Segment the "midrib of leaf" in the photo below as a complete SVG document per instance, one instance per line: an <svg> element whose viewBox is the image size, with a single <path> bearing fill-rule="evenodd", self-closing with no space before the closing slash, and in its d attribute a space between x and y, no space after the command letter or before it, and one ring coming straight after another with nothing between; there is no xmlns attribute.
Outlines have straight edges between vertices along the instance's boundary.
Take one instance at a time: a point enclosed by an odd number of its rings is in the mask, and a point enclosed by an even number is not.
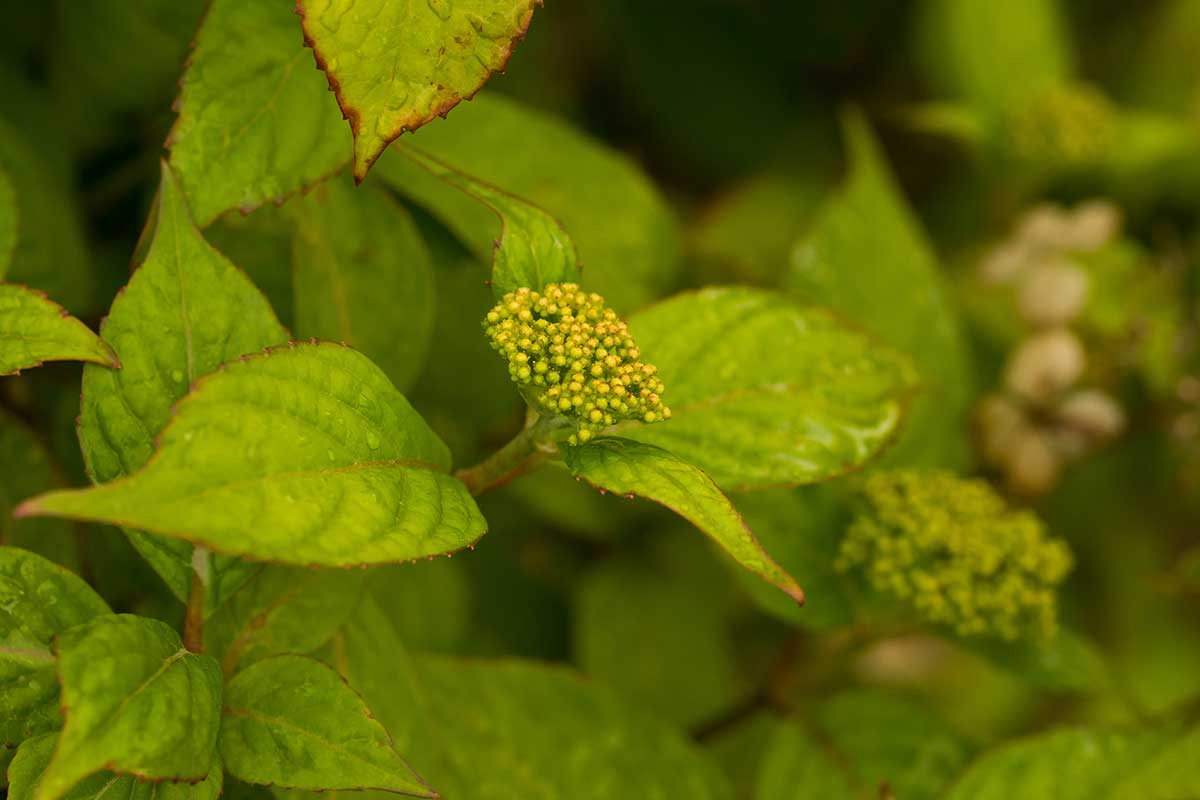
<svg viewBox="0 0 1200 800"><path fill-rule="evenodd" d="M182 267L183 257L180 245L180 237L178 232L180 224L177 219L173 221L173 241L174 255L173 268L176 274L180 293L180 313L186 346L187 366L187 377L189 386L194 382L195 376L192 333L192 326L188 310L185 282ZM176 217L180 214L177 207L174 211Z"/></svg>
<svg viewBox="0 0 1200 800"><path fill-rule="evenodd" d="M257 110L253 116L224 143L224 152L229 153L233 147L260 118L268 112L274 110L279 95L289 80L296 65L305 54L302 49L286 65L272 92L270 99Z"/></svg>
<svg viewBox="0 0 1200 800"><path fill-rule="evenodd" d="M225 714L236 717L243 717L301 735L370 768L375 771L385 771L383 767L368 760L364 757L348 750L343 746L328 740L315 732L284 719L267 715L247 709L229 706L225 706L223 710ZM388 791L382 787L360 787L365 790L375 790ZM398 754L393 754L404 763Z"/></svg>
<svg viewBox="0 0 1200 800"><path fill-rule="evenodd" d="M0 645L0 655L28 661L52 664L55 662L55 658L51 651L47 648L25 647L16 647L9 645Z"/></svg>
<svg viewBox="0 0 1200 800"><path fill-rule="evenodd" d="M170 667L189 654L186 649L182 647L173 654L165 659L162 665L131 692L123 697L115 709L93 728L105 728L114 720L121 715L131 701L162 676Z"/></svg>

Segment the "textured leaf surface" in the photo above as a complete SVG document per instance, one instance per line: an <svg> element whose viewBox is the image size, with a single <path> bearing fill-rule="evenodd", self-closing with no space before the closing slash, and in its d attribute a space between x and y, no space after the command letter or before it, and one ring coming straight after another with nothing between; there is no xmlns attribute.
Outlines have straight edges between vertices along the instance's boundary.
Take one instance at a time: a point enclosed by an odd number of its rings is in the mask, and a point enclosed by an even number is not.
<svg viewBox="0 0 1200 800"><path fill-rule="evenodd" d="M246 2L242 0L213 0L201 26L182 83L178 118L168 139L172 164L185 188L196 220L203 228L224 211L236 208L246 212L270 200L278 200L332 173L346 162L351 143L321 74L314 70L291 4L284 2Z"/></svg>
<svg viewBox="0 0 1200 800"><path fill-rule="evenodd" d="M414 559L460 549L480 537L486 526L465 485L448 474L449 454L445 446L373 363L349 347L328 343L293 345L231 363L206 379L176 407L175 417L160 436L158 451L143 469L131 476L89 489L54 492L27 502L18 513L68 516L134 527L203 544L214 551L297 565L344 566Z"/></svg>
<svg viewBox="0 0 1200 800"><path fill-rule="evenodd" d="M290 654L266 659L240 672L226 687L221 732L221 752L229 773L246 782L302 789L378 789L422 797L437 797L393 749L387 731L371 714L362 698L331 668L312 659Z"/></svg>
<svg viewBox="0 0 1200 800"><path fill-rule="evenodd" d="M539 289L550 283L576 281L579 277L578 257L571 238L558 222L543 210L522 199L459 171L410 146L403 151L407 157L435 176L492 212L501 222L500 236L495 240L491 282L496 298L522 287Z"/></svg>
<svg viewBox="0 0 1200 800"><path fill-rule="evenodd" d="M0 547L0 745L14 746L30 735L54 729L59 723L58 690L51 640L57 634L97 616L110 613L108 606L81 578L35 554L14 547Z"/></svg>
<svg viewBox="0 0 1200 800"><path fill-rule="evenodd" d="M470 98L495 72L503 69L517 41L523 38L538 0L430 0L426 2L394 3L383 0L300 0L298 5L307 44L312 47L354 135L354 174L360 182L391 140L446 113L465 98Z"/></svg>
<svg viewBox="0 0 1200 800"><path fill-rule="evenodd" d="M803 602L803 593L798 584L763 549L734 507L716 484L703 471L662 448L645 443L615 438L602 438L583 446L566 449L566 462L572 473L601 490L644 497L671 509L693 524L730 554L741 566L784 591L798 602Z"/></svg>
<svg viewBox="0 0 1200 800"><path fill-rule="evenodd" d="M221 793L223 782L223 772L219 758L214 755L213 764L208 777L198 783L140 781L134 777L102 771L85 778L63 795L63 800L100 800L104 798L120 798L124 800L217 800ZM52 758L58 734L45 734L24 742L18 751L10 769L9 800L32 800L37 783Z"/></svg>
<svg viewBox="0 0 1200 800"><path fill-rule="evenodd" d="M168 422L171 408L196 380L214 371L221 363L289 339L262 294L236 267L206 243L192 221L183 193L172 171L164 165L157 204L152 218L153 234L146 259L114 301L100 332L122 359L121 371L85 367L78 436L90 478L103 484L136 472L154 453L155 438ZM160 574L177 597L186 601L190 585L192 548L189 544L133 533L130 540ZM246 566L218 556L213 562L206 607L212 609L249 574Z"/></svg>
<svg viewBox="0 0 1200 800"><path fill-rule="evenodd" d="M967 411L972 398L971 377L956 315L945 290L934 253L904 199L865 120L859 114L848 115L844 128L850 171L848 182L826 207L811 230L795 246L785 284L806 301L828 307L862 325L914 360L920 384L905 430L884 462L957 465L967 458Z"/></svg>
<svg viewBox="0 0 1200 800"><path fill-rule="evenodd" d="M584 268L583 285L602 294L611 307L626 313L661 295L673 285L680 266L680 232L673 212L651 181L625 156L590 138L558 118L487 91L443 120L430 125L392 147L397 152L383 158L377 167L378 174L403 193L431 209L480 259L491 259L496 227L487 209L433 177L412 160L399 157L410 146L468 174L537 205L562 223L576 244Z"/></svg>
<svg viewBox="0 0 1200 800"><path fill-rule="evenodd" d="M443 657L409 658L387 619L373 603L365 603L339 635L339 667L385 725L412 766L446 797L461 800L510 800L514 798L544 798L548 800L614 800L627 797L702 800L729 800L732 795L723 776L680 734L604 688L590 683L569 670L518 660L483 661Z"/></svg>
<svg viewBox="0 0 1200 800"><path fill-rule="evenodd" d="M56 646L65 720L52 760L38 783L34 800L56 800L87 775L106 769L143 778L200 781L209 774L220 721L221 681L220 668L211 657L187 652L173 629L159 621L129 615L103 616L59 634Z"/></svg>
<svg viewBox="0 0 1200 800"><path fill-rule="evenodd" d="M116 367L118 363L111 349L85 325L39 291L12 284L0 284L0 375L6 375L50 361L78 360Z"/></svg>
<svg viewBox="0 0 1200 800"><path fill-rule="evenodd" d="M881 343L835 319L824 311L799 307L778 293L730 286L684 293L632 316L629 326L647 362L656 365L666 388L664 400L673 412L670 420L653 425L623 425L620 435L661 446L703 469L725 490L757 489L825 480L861 466L878 453L898 431L913 381L908 361Z"/></svg>
<svg viewBox="0 0 1200 800"><path fill-rule="evenodd" d="M433 330L434 292L431 258L409 214L381 191L368 188L356 191L340 178L315 189L298 206L293 249L293 275L296 334L302 338L315 337L347 342L371 358L402 391L412 384L423 364Z"/></svg>
<svg viewBox="0 0 1200 800"><path fill-rule="evenodd" d="M269 656L287 653L302 654L317 649L330 638L359 601L363 580L361 572L337 570L307 570L271 565L266 565L234 594L205 626L206 650L221 660L224 673L231 674L239 665L245 665Z"/></svg>

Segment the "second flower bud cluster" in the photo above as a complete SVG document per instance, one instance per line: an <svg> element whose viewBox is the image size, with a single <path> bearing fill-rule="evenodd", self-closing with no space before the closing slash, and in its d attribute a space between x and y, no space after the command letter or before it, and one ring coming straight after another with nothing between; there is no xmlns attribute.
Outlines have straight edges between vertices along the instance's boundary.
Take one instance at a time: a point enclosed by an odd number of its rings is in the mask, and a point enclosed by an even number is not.
<svg viewBox="0 0 1200 800"><path fill-rule="evenodd" d="M484 329L491 346L506 359L511 379L518 384L540 413L572 418L579 430L568 439L571 445L584 443L606 428L623 421L657 422L669 418L672 412L662 403L663 385L654 366L639 360L640 352L623 321L605 305L600 295L583 291L575 283L549 284L540 292L525 287L509 293L485 316Z"/></svg>

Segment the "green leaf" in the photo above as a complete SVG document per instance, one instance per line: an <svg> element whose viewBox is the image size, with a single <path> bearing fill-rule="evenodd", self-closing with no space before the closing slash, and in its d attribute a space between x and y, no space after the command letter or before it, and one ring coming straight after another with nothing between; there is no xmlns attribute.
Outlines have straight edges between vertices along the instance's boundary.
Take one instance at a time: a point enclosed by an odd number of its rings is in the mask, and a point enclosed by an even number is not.
<svg viewBox="0 0 1200 800"><path fill-rule="evenodd" d="M239 673L226 687L220 745L226 768L238 779L252 783L311 790L348 789L376 789L422 797L438 797L392 748L386 729L374 718L363 701L334 670L317 661L302 656L284 655L261 661Z"/></svg>
<svg viewBox="0 0 1200 800"><path fill-rule="evenodd" d="M155 439L169 420L172 406L187 393L192 384L225 362L289 339L260 291L231 263L206 243L192 221L185 198L171 169L163 165L158 199L151 217L151 240L146 259L114 301L100 332L123 361L120 372L91 367L84 370L78 433L87 471L94 483L107 483L142 469L154 451ZM187 601L192 571L190 544L130 533L131 542L163 578L177 598ZM214 559L205 607L214 611L225 596L250 574L246 565L219 556Z"/></svg>
<svg viewBox="0 0 1200 800"><path fill-rule="evenodd" d="M1033 686L1053 691L1085 691L1097 692L1111 687L1111 677L1106 662L1094 643L1079 634L1061 628L1048 641L1024 640L1009 642L976 638L961 643Z"/></svg>
<svg viewBox="0 0 1200 800"><path fill-rule="evenodd" d="M427 207L483 261L492 259L495 225L487 208L438 180L402 153L415 148L457 170L537 205L562 223L577 247L584 267L583 285L602 294L610 306L625 314L670 290L679 274L681 238L674 212L652 183L630 159L557 118L491 92L484 92L470 103L461 106L445 120L428 126L398 142L376 167L378 174L398 191Z"/></svg>
<svg viewBox="0 0 1200 800"><path fill-rule="evenodd" d="M129 526L197 543L214 551L301 566L346 566L407 560L458 550L478 539L486 525L465 485L447 473L450 456L445 446L373 363L348 347L329 343L293 344L231 363L198 383L192 393L177 405L172 420L159 437L159 449L140 472L94 488L50 493L23 504L18 515L49 514Z"/></svg>
<svg viewBox="0 0 1200 800"><path fill-rule="evenodd" d="M472 584L465 572L461 560L438 559L408 564L383 566L368 572L367 587L371 599L377 602L395 626L402 640L410 646L423 652L452 651L468 640L472 618Z"/></svg>
<svg viewBox="0 0 1200 800"><path fill-rule="evenodd" d="M749 490L826 480L862 466L894 437L903 416L913 380L907 360L886 346L819 309L802 308L776 292L726 286L683 293L634 315L628 323L646 361L657 366L666 388L664 402L672 409L672 419L651 425L629 424L619 427L619 435L660 446L701 467L725 490Z"/></svg>
<svg viewBox="0 0 1200 800"><path fill-rule="evenodd" d="M296 333L304 339L311 336L345 342L364 353L379 365L398 388L405 389L413 383L426 357L433 329L434 291L431 258L409 214L380 190L368 188L357 192L342 180L332 180L313 191L297 205L293 250Z"/></svg>
<svg viewBox="0 0 1200 800"><path fill-rule="evenodd" d="M778 726L760 766L753 800L853 800L857 797L848 779L835 760L834 754L828 752L804 726L797 722L788 722Z"/></svg>
<svg viewBox="0 0 1200 800"><path fill-rule="evenodd" d="M206 651L220 659L225 674L232 674L236 669L269 656L286 653L304 654L317 649L331 637L359 601L363 580L361 572L337 570L307 570L271 565L266 565L234 594L205 626Z"/></svg>
<svg viewBox="0 0 1200 800"><path fill-rule="evenodd" d="M1142 764L1165 745L1168 739L1161 731L1123 732L1090 729L1061 729L1000 746L984 754L961 777L946 796L948 800L1008 800L1015 797L1024 800L1093 800L1110 797L1110 791L1131 768ZM1138 794L1134 797L1186 797L1189 792L1176 795ZM1190 794L1200 790L1194 783Z"/></svg>
<svg viewBox="0 0 1200 800"><path fill-rule="evenodd" d="M386 0L300 0L297 4L307 44L312 47L318 65L323 69L354 134L354 175L360 182L387 145L403 133L418 128L474 95L495 72L503 70L517 41L523 38L539 0L430 0L424 3L391 3Z"/></svg>
<svg viewBox="0 0 1200 800"><path fill-rule="evenodd" d="M111 349L85 325L39 291L12 284L0 284L0 375L12 374L23 369L39 366L44 362L69 360L88 361L110 367L120 366Z"/></svg>
<svg viewBox="0 0 1200 800"><path fill-rule="evenodd" d="M834 568L846 522L843 504L834 494L819 487L799 487L794 489L747 493L738 497L738 508L766 551L806 589L806 604L801 608L741 569L736 572L738 579L760 608L775 617L791 624L817 630L825 630L853 623L855 610L848 580Z"/></svg>
<svg viewBox="0 0 1200 800"><path fill-rule="evenodd" d="M81 578L35 554L14 547L0 547L0 745L14 746L30 735L55 729L60 723L57 680L50 645L55 635L98 616L111 613L106 603Z"/></svg>
<svg viewBox="0 0 1200 800"><path fill-rule="evenodd" d="M803 603L804 596L800 587L762 548L737 511L713 481L697 467L657 446L623 439L605 437L582 446L567 448L565 458L571 473L603 491L640 496L667 507L689 521L719 545L744 568L784 591L799 603Z"/></svg>
<svg viewBox="0 0 1200 800"><path fill-rule="evenodd" d="M213 763L207 778L198 783L141 781L131 776L125 776L106 771L98 772L84 779L63 795L63 800L100 800L105 797L119 797L125 800L217 800L223 788L223 770L219 759L214 752ZM9 800L33 800L36 784L52 759L58 734L45 734L23 742L10 767L10 781Z"/></svg>
<svg viewBox="0 0 1200 800"><path fill-rule="evenodd" d="M219 726L221 683L220 668L211 657L187 652L173 629L161 622L131 615L101 616L57 635L58 671L66 720L52 759L38 783L34 800L57 800L86 776L105 769L142 778L199 781L209 775Z"/></svg>
<svg viewBox="0 0 1200 800"><path fill-rule="evenodd" d="M668 536L655 535L648 543L651 553L634 552L603 560L583 576L574 595L572 623L574 660L589 677L614 688L633 703L685 728L706 725L747 699L753 687L740 668L738 647L732 632L736 588L705 542L683 530Z"/></svg>
<svg viewBox="0 0 1200 800"><path fill-rule="evenodd" d="M12 512L21 501L38 493L48 491L61 485L46 445L20 420L0 408L0 544L11 545L35 552L70 569L79 568L73 524L62 520L38 519L13 519Z"/></svg>
<svg viewBox="0 0 1200 800"><path fill-rule="evenodd" d="M997 110L1031 93L1066 80L1071 74L1073 56L1056 0L981 0L969 4L948 0L924 0L919 11L919 23L912 28L920 33L917 50L929 82L947 94L964 99L984 109Z"/></svg>
<svg viewBox="0 0 1200 800"><path fill-rule="evenodd" d="M1196 726L1177 738L1173 737L1152 756L1130 763L1128 772L1111 791L1111 800L1138 800L1142 798L1180 798L1200 796L1200 726Z"/></svg>
<svg viewBox="0 0 1200 800"><path fill-rule="evenodd" d="M541 289L547 284L576 281L579 275L578 257L572 240L557 220L541 209L522 199L470 176L410 146L402 151L404 155L438 178L489 210L500 220L501 230L494 249L491 283L496 298L522 287Z"/></svg>
<svg viewBox="0 0 1200 800"><path fill-rule="evenodd" d="M828 204L808 235L795 244L786 285L807 302L826 306L863 325L898 350L912 357L921 383L904 433L884 460L885 464L964 465L968 455L967 416L972 397L971 376L957 316L943 284L936 258L901 193L864 118L853 112L843 122L851 174L843 188Z"/></svg>
<svg viewBox="0 0 1200 800"><path fill-rule="evenodd" d="M884 782L899 799L926 800L941 797L946 786L965 765L970 754L967 744L942 721L914 702L879 690L850 690L837 695L824 704L818 715L818 724L825 738L840 755L854 783L873 794Z"/></svg>
<svg viewBox="0 0 1200 800"><path fill-rule="evenodd" d="M235 208L246 212L270 200L279 202L292 193L328 176L346 162L350 143L321 75L314 69L290 3L268 1L214 0L209 6L183 77L176 122L168 139L171 164L186 191L197 222L204 228L223 212Z"/></svg>
<svg viewBox="0 0 1200 800"><path fill-rule="evenodd" d="M11 264L18 239L18 208L15 187L6 169L0 166L0 281L4 278Z"/></svg>
<svg viewBox="0 0 1200 800"><path fill-rule="evenodd" d="M6 267L0 252L0 279L33 287L46 293L75 314L93 310L95 280L86 248L80 216L75 206L74 179L65 159L51 160L45 155L53 151L41 149L26 137L24 130L0 118L0 168L10 180L15 204L9 224L15 224L16 241L11 252L11 265Z"/></svg>
<svg viewBox="0 0 1200 800"><path fill-rule="evenodd" d="M732 795L723 776L681 734L605 689L566 669L512 659L490 661L428 656L415 660L408 655L385 616L372 601L363 604L338 637L339 667L394 737L398 749L445 797L460 800L539 797L579 800L614 800L631 797L729 800Z"/></svg>

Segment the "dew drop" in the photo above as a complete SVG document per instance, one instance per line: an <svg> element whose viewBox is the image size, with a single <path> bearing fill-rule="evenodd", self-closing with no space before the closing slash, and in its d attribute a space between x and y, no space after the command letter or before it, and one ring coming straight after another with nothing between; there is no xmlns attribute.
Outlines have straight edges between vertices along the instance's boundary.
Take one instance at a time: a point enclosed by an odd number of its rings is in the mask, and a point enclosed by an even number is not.
<svg viewBox="0 0 1200 800"><path fill-rule="evenodd" d="M378 449L380 445L380 437L373 431L369 431L366 436L366 441L369 448L373 450Z"/></svg>
<svg viewBox="0 0 1200 800"><path fill-rule="evenodd" d="M177 383L182 383L184 380L184 373L180 370L174 370L172 373L172 379Z"/></svg>
<svg viewBox="0 0 1200 800"><path fill-rule="evenodd" d="M427 0L428 7L443 21L448 20L452 12L452 7L451 0Z"/></svg>

